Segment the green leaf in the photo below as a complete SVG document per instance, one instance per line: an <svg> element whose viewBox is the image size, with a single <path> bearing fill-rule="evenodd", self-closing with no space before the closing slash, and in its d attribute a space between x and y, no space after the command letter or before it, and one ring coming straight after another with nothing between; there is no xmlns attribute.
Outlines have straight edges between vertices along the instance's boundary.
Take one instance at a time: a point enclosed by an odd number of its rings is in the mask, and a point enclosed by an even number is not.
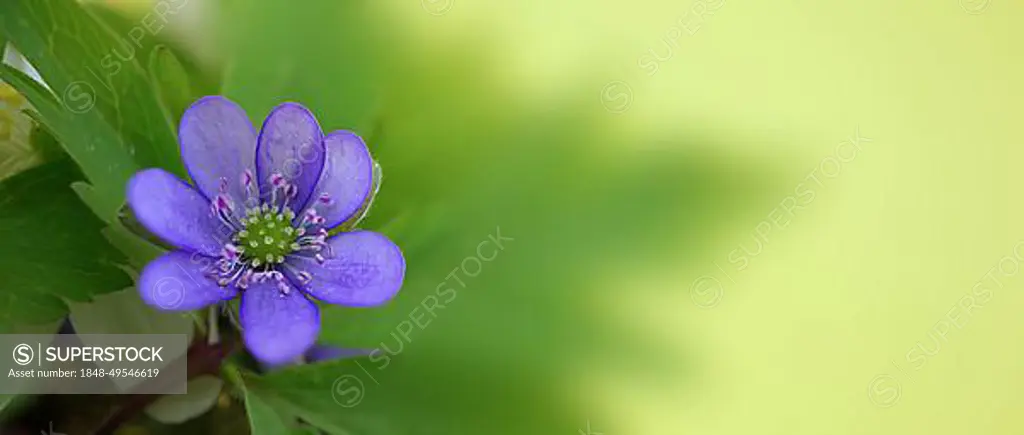
<svg viewBox="0 0 1024 435"><path fill-rule="evenodd" d="M116 34L74 0L57 0L47 1L15 0L5 3L5 12L0 18L0 34L9 39L39 72L53 93L11 68L0 68L0 77L23 93L36 109L40 122L48 127L82 169L94 189L88 203L105 221L112 222L123 197L124 185L138 167L162 167L182 176L186 175L179 157L173 128L160 106L147 73L137 58L142 46L138 42L146 29L137 26L124 35Z"/></svg>
<svg viewBox="0 0 1024 435"><path fill-rule="evenodd" d="M132 287L118 292L96 296L90 303L70 303L70 320L77 334L185 334L190 342L194 332L194 323L188 312L167 312L159 311L143 303L136 288ZM187 349L182 349L177 353L163 354L164 362L156 364L155 368L161 368L184 354ZM139 379L127 378L116 378L111 380L125 390L138 383ZM87 346L94 345L87 336L82 336L83 344Z"/></svg>
<svg viewBox="0 0 1024 435"><path fill-rule="evenodd" d="M11 403L19 396L12 394L4 394L0 396L0 416L7 406Z"/></svg>
<svg viewBox="0 0 1024 435"><path fill-rule="evenodd" d="M159 311L144 304L134 286L121 291L97 296L91 303L70 303L70 319L77 333L82 334L185 334L191 342L195 324L188 313ZM164 359L171 360L179 355L171 354Z"/></svg>
<svg viewBox="0 0 1024 435"><path fill-rule="evenodd" d="M29 394L0 394L0 421L7 421L12 416L17 415L35 402L37 396ZM29 334L48 335L53 336L57 334L60 327L64 319L54 321L42 324L20 324L16 325L0 323L0 334ZM31 382L46 382L42 379L38 379Z"/></svg>
<svg viewBox="0 0 1024 435"><path fill-rule="evenodd" d="M118 290L132 284L129 277L120 267L126 263L125 257L106 241L100 232L103 225L76 196L68 185L82 177L72 161L64 159L30 169L4 181L0 186L0 264L0 275L5 277L0 283L0 312L8 313L0 319L0 327L22 324L37 324L57 320L69 312L64 300L88 301L97 295Z"/></svg>
<svg viewBox="0 0 1024 435"><path fill-rule="evenodd" d="M287 100L297 101L310 108L317 117L325 131L345 129L366 133L378 103L375 81L382 57L386 54L373 21L380 19L370 16L369 0L349 1L310 1L297 8L289 2L271 1L238 2L225 15L232 40L244 42L228 51L235 54L230 62L221 92L245 108L255 125L260 125L271 108Z"/></svg>
<svg viewBox="0 0 1024 435"><path fill-rule="evenodd" d="M176 24L178 11L191 3L187 0L171 0L160 2L150 2L139 8L125 8L115 3L83 2L83 6L111 28L117 35L130 35L138 27L148 24L153 28L139 42L139 48L136 52L136 57L142 62L148 62L154 50L160 47L170 48L190 78L193 89L197 91L199 96L217 93L220 87L220 71L206 71L199 61L193 56L190 45L172 31L164 31L165 27L171 27ZM166 17L166 26L162 18Z"/></svg>
<svg viewBox="0 0 1024 435"><path fill-rule="evenodd" d="M196 95L192 88L186 71L174 53L169 47L162 45L154 48L150 54L149 63L149 72L156 87L162 104L174 124L178 124L183 113L201 95Z"/></svg>
<svg viewBox="0 0 1024 435"><path fill-rule="evenodd" d="M197 417L205 413L215 405L224 384L221 379L213 376L206 375L190 380L187 385L187 393L180 395L164 395L146 408L145 413L156 421L167 424L179 424Z"/></svg>
<svg viewBox="0 0 1024 435"><path fill-rule="evenodd" d="M127 223L123 222L115 222L103 230L103 234L114 246L127 255L131 266L138 270L142 269L145 265L165 252L160 246L166 246L165 242L159 240L149 232L143 229L141 225L129 219ZM75 184L71 187L81 194L88 194L88 186L83 184ZM128 223L139 227L131 230L127 227Z"/></svg>
<svg viewBox="0 0 1024 435"><path fill-rule="evenodd" d="M515 372L489 373L476 366L447 361L418 359L417 366L401 364L396 357L387 368L381 369L379 360L374 357L344 359L292 367L259 377L250 374L245 383L281 412L295 415L314 426L336 435L388 433L417 434L460 433L538 433L538 429L547 427L557 434L559 427L551 414L556 407L548 398L526 396L533 386L549 382L544 379L525 379ZM507 403L516 403L515 416L530 416L526 419L509 418ZM500 431L494 428L495 422L501 422ZM495 406L494 400L502 402L503 406ZM567 433L573 433L571 427L564 427Z"/></svg>
<svg viewBox="0 0 1024 435"><path fill-rule="evenodd" d="M98 216L111 223L116 217L116 211L123 202L124 188L126 181L136 170L136 166L127 153L113 146L121 141L116 134L103 123L97 120L98 115L90 112L82 115L77 122L45 88L23 73L5 65L0 65L0 78L8 82L26 96L36 111L26 113L31 117L51 131L68 153L88 175L93 181L89 189L96 192L93 196L83 199Z"/></svg>
<svg viewBox="0 0 1024 435"><path fill-rule="evenodd" d="M246 410L250 421L250 433L253 435L289 435L294 433L288 420L269 403L259 393L248 388L244 388Z"/></svg>

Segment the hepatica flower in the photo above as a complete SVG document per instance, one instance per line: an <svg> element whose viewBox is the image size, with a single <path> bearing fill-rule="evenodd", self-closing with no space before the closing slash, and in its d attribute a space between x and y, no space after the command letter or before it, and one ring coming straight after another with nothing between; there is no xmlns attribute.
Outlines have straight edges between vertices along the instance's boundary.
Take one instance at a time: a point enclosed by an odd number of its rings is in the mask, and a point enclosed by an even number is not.
<svg viewBox="0 0 1024 435"><path fill-rule="evenodd" d="M320 328L319 309L314 301L365 308L387 302L401 287L406 268L400 249L382 234L359 230L331 235L328 231L360 213L374 192L374 163L363 140L349 131L336 131L325 136L313 115L301 105L286 102L271 111L257 135L244 110L225 98L213 96L200 99L184 113L178 130L183 160L195 187L158 168L139 171L128 183L127 201L139 222L154 234L178 248L149 263L140 274L139 289L143 301L161 310L193 310L240 296L240 321L246 346L256 358L267 364L280 364L296 360L313 347Z"/></svg>

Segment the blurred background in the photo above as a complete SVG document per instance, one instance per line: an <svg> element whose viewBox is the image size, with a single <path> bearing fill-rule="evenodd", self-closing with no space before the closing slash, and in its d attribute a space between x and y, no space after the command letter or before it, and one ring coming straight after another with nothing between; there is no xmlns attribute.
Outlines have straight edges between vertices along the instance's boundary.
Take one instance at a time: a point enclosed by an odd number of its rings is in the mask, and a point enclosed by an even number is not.
<svg viewBox="0 0 1024 435"><path fill-rule="evenodd" d="M385 175L378 200L363 226L385 232L404 248L409 265L405 288L389 306L368 310L333 308L325 312L323 340L342 347L386 348L394 355L367 368L365 395L351 411L368 417L360 433L629 434L778 434L1020 433L1022 347L1024 220L1021 125L1014 105L1024 97L1024 65L1017 58L1024 4L1006 0L755 2L733 0L504 2L477 0L414 0L395 2L175 0L181 8L153 38L180 51L196 93L221 93L241 103L257 123L281 100L299 101L316 112L325 130L352 129L365 136ZM169 430L138 421L126 430L150 432L246 433L229 399L200 419ZM111 1L96 4L115 26L133 27L154 10L156 1ZM423 313L440 299L444 309Z"/></svg>

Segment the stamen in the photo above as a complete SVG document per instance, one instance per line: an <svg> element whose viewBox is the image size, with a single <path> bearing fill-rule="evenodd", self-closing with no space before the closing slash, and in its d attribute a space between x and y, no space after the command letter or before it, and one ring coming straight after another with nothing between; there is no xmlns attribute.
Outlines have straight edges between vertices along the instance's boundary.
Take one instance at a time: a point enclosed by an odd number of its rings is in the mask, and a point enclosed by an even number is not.
<svg viewBox="0 0 1024 435"><path fill-rule="evenodd" d="M254 178L251 170L247 169L241 174L241 184L243 189L246 193L250 193L250 192L255 186L254 182Z"/></svg>
<svg viewBox="0 0 1024 435"><path fill-rule="evenodd" d="M243 289L247 289L251 278L253 274L253 270L250 268L246 268L245 272L241 276L236 284L238 288Z"/></svg>
<svg viewBox="0 0 1024 435"><path fill-rule="evenodd" d="M224 257L228 259L234 260L238 258L240 252L238 247L228 242L223 248L221 254Z"/></svg>
<svg viewBox="0 0 1024 435"><path fill-rule="evenodd" d="M286 279L282 273L276 270L272 270L264 274L267 278L275 280L278 288L283 294L287 295L290 291L290 287Z"/></svg>
<svg viewBox="0 0 1024 435"><path fill-rule="evenodd" d="M233 219L234 208L233 204L228 196L224 193L217 195L211 203L211 212L226 226L234 230L238 231L238 225Z"/></svg>
<svg viewBox="0 0 1024 435"><path fill-rule="evenodd" d="M304 214L302 221L299 223L300 229L306 227L310 226L319 225L325 222L325 218L324 218L318 214L315 208L308 208Z"/></svg>
<svg viewBox="0 0 1024 435"><path fill-rule="evenodd" d="M244 267L240 267L235 273L230 276L225 276L218 280L218 284L223 287L226 286L237 279L246 270Z"/></svg>
<svg viewBox="0 0 1024 435"><path fill-rule="evenodd" d="M285 199L282 205L281 209L287 210L290 214L291 210L287 205L296 197L298 193L298 189L296 185L291 184L285 187Z"/></svg>

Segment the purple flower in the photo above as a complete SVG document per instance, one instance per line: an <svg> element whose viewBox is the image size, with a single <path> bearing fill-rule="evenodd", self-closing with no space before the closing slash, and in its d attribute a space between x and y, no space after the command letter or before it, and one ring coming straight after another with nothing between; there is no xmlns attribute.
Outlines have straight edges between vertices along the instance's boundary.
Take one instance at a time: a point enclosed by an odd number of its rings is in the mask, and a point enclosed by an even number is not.
<svg viewBox="0 0 1024 435"><path fill-rule="evenodd" d="M300 104L284 103L271 110L258 135L240 106L220 96L200 98L183 114L178 131L182 156L195 188L161 169L140 170L127 184L127 201L141 225L178 248L149 263L140 274L139 289L143 301L162 310L194 310L241 295L240 319L247 348L257 359L272 365L296 360L313 346L320 328L319 310L313 300L355 307L376 306L391 299L401 287L406 266L400 249L382 234L360 230L330 235L328 230L354 217L370 198L374 183L374 163L363 140L349 131L336 131L325 136L313 115Z"/></svg>

